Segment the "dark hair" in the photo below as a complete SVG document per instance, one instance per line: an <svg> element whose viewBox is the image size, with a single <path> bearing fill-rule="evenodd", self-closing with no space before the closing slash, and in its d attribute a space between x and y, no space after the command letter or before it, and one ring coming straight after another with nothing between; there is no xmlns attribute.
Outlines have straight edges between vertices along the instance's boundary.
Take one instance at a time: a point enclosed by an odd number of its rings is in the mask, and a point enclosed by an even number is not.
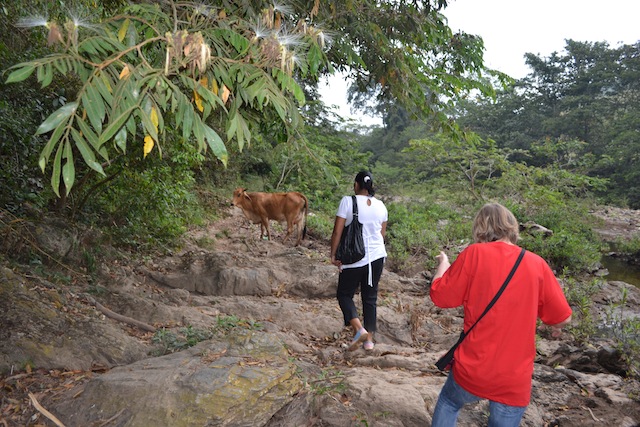
<svg viewBox="0 0 640 427"><path fill-rule="evenodd" d="M503 206L497 203L490 203L484 205L475 217L472 231L475 242L489 242L506 239L515 245L519 237L519 225L513 213Z"/></svg>
<svg viewBox="0 0 640 427"><path fill-rule="evenodd" d="M368 172L364 171L360 171L355 177L355 181L359 184L360 188L367 190L370 196L375 196L375 190L373 187L373 179L372 175Z"/></svg>

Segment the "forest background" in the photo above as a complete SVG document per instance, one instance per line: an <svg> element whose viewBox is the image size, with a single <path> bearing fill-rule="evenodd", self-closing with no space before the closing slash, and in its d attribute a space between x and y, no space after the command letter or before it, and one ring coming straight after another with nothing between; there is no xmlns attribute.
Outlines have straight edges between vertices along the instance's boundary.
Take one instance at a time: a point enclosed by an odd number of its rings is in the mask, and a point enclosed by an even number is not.
<svg viewBox="0 0 640 427"><path fill-rule="evenodd" d="M106 241L141 257L173 250L183 232L215 218L239 185L254 191L302 191L310 200L308 231L313 238L329 239L339 197L350 193L353 177L361 169L370 170L389 210L388 243L390 270L409 275L434 268L434 257L443 247L455 254L470 241L470 224L474 213L484 202L497 201L512 209L522 224L537 224L553 231L552 235L524 234L520 245L543 256L562 277L576 285L566 288L573 305L585 306L594 287L581 281L598 269L601 256L610 249L593 230L598 220L589 213L601 204L640 209L640 43L611 47L607 43L567 40L562 50L547 57L526 54L530 74L518 80L484 66L482 38L467 33L452 33L442 13L447 1L306 1L283 5L259 1L221 2L211 5L171 2L75 1L39 1L3 3L0 13L0 181L1 234L8 237L21 219L55 215L67 222L100 228ZM342 119L319 101L318 80L336 71L346 72L352 82L348 96L356 107L373 109L383 117L384 126L370 128ZM25 262L37 268L47 261L33 247L20 251L3 243L2 263ZM638 259L640 239L620 239L616 250ZM573 329L576 337L588 337L596 326L586 313ZM99 244L86 253L83 267L89 272L102 255Z"/></svg>

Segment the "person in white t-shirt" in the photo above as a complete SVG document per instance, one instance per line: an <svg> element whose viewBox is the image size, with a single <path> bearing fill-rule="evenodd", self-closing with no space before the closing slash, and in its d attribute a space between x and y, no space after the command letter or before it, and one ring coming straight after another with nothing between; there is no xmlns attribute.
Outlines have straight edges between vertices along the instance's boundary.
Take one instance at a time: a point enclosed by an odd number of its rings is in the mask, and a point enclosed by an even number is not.
<svg viewBox="0 0 640 427"><path fill-rule="evenodd" d="M351 351L357 349L362 342L364 350L373 350L373 335L377 328L377 305L378 285L383 269L387 254L384 240L388 218L388 210L382 201L374 197L373 179L370 173L362 171L355 176L354 189L357 202L359 221L362 225L365 250L365 255L363 259L351 264L344 264L336 258L336 253L344 228L350 224L353 219L353 199L350 195L343 197L337 211L331 239L330 261L340 269L337 291L337 298L344 317L344 325L352 327L355 335L348 348ZM360 287L364 326L361 322L353 298L358 287Z"/></svg>

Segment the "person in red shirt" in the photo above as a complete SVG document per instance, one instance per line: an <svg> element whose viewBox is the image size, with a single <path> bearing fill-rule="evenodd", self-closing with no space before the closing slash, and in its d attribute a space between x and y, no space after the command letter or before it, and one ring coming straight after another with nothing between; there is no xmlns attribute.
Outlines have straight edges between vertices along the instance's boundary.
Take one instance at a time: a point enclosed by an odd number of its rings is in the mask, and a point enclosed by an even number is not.
<svg viewBox="0 0 640 427"><path fill-rule="evenodd" d="M495 304L470 332L455 351L452 369L440 393L433 415L432 427L455 426L459 410L467 403L485 399L490 401L489 427L518 426L530 400L532 376L536 351L535 340L537 318L557 329L571 322L572 311L554 274L546 261L536 254L527 251L511 280ZM499 290L515 263L521 251L517 245L519 226L515 217L506 207L496 203L484 205L474 218L472 234L475 242L462 251L452 265L443 251L436 258L439 262L430 290L430 297L436 306L443 308L464 307L464 328L465 334L476 321Z"/></svg>

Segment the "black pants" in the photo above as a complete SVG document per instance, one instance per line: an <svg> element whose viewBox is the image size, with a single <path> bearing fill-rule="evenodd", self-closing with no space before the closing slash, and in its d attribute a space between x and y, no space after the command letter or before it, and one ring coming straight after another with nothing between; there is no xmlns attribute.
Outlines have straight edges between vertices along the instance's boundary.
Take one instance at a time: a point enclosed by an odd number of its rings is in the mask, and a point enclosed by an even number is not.
<svg viewBox="0 0 640 427"><path fill-rule="evenodd" d="M337 291L337 298L344 317L344 325L349 326L351 320L358 317L357 309L353 300L356 290L360 287L361 298L362 302L364 323L364 328L369 332L375 332L377 328L376 320L377 316L377 301L378 285L384 266L384 257L371 262L372 278L373 287L368 284L369 270L369 266L367 265L361 267L344 269L339 275Z"/></svg>

